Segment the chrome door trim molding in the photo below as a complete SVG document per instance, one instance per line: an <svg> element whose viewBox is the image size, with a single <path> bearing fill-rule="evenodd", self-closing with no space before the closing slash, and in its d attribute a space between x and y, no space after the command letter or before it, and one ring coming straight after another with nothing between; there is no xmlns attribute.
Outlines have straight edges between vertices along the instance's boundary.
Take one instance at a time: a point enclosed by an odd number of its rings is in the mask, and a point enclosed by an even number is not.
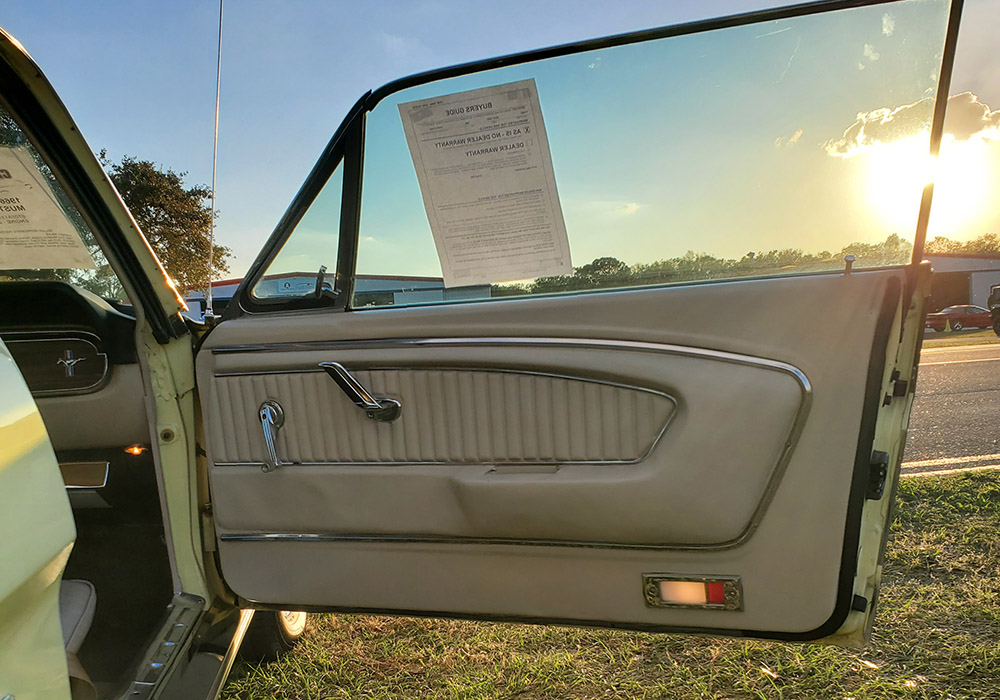
<svg viewBox="0 0 1000 700"><path fill-rule="evenodd" d="M793 365L781 361L714 349L655 342L591 338L513 336L515 337L495 336L446 338L438 337L373 339L333 341L298 341L220 346L211 348L212 355L291 352L300 351L383 349L410 347L453 347L496 346L590 347L703 357L728 362L766 367L792 374L811 394L811 384L803 372Z"/></svg>
<svg viewBox="0 0 1000 700"><path fill-rule="evenodd" d="M370 535L358 534L277 532L279 533L226 533L220 535L220 541L227 542L260 543L265 542L278 543L282 542L305 543L331 543L348 544L353 543L398 544L530 546L546 547L563 547L601 549L655 550L716 550L728 548L728 544L723 546L712 544L701 545L695 544L646 544L517 538L445 536L427 535Z"/></svg>
<svg viewBox="0 0 1000 700"><path fill-rule="evenodd" d="M379 365L362 367L364 371L401 371L422 370L474 372L544 377L598 384L652 394L665 399L673 405L670 413L646 449L635 459L607 460L558 460L524 459L485 460L481 462L471 462L458 460L356 461L280 462L280 466L347 466L466 465L473 466L496 465L547 465L629 465L641 463L652 453L676 415L679 405L674 397L663 391L611 380L535 370L524 370L512 368L500 368L442 365L417 366L409 365ZM214 373L219 378L271 375L317 373L324 372L323 368L310 366L285 370L252 370ZM258 467L267 472L267 463L251 461L247 462L212 462L216 467Z"/></svg>
<svg viewBox="0 0 1000 700"><path fill-rule="evenodd" d="M473 538L448 536L362 535L327 533L233 533L220 535L220 541L243 542L340 542L501 545L579 547L605 549L680 550L721 550L737 547L745 543L757 529L776 491L806 422L812 403L812 385L805 373L797 367L786 362L719 350L642 341L540 337L471 337L467 338L408 338L348 341L318 341L222 346L211 349L212 354L263 353L330 350L383 349L418 347L553 347L602 349L643 352L694 357L773 370L791 376L799 386L801 399L792 427L759 501L743 531L734 539L720 543L700 544L668 543L651 545L559 540L494 538ZM216 463L217 467L252 466L259 470L261 463ZM373 463L382 466L390 466L394 463ZM328 466L343 466L347 463L336 463ZM418 464L411 461L398 464Z"/></svg>

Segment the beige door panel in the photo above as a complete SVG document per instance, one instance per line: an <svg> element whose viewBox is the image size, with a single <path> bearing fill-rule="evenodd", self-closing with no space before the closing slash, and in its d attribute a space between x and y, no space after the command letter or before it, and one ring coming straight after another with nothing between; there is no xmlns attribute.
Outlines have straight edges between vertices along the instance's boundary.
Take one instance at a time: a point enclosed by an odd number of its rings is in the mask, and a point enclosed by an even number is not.
<svg viewBox="0 0 1000 700"><path fill-rule="evenodd" d="M116 365L107 384L98 391L88 394L40 397L36 401L55 450L76 450L94 448L117 448L137 443L144 444L149 443L149 428L145 410L142 379L138 364Z"/></svg>
<svg viewBox="0 0 1000 700"><path fill-rule="evenodd" d="M341 313L304 312L235 319L215 329L198 358L220 557L227 582L242 598L262 604L583 621L812 637L834 632L824 626L853 580L853 563L842 571L849 492L857 493L859 433L876 328L888 329L905 275L895 270L474 303ZM643 591L644 574L738 577L742 593L740 610L664 608L647 605ZM404 407L396 424L371 422L317 367L321 361L340 361L374 394L398 398ZM286 412L276 448L282 461L299 462L264 474L258 463L265 459L258 403L268 399L280 402ZM562 433L556 430L553 396L561 390L576 397L561 415ZM649 404L644 424L630 407L641 395Z"/></svg>
<svg viewBox="0 0 1000 700"><path fill-rule="evenodd" d="M506 339L466 346L454 338L455 345L435 344L261 354L261 374L215 376L212 395L213 432L224 436L212 458L220 527L227 531L308 532L540 540L661 546L719 546L739 539L748 529L807 407L809 397L804 378L792 369L744 357L644 344L637 348L604 343ZM303 368L314 367L325 358L346 364L398 362L409 369L357 371L355 375L375 393L399 399L403 407L399 421L381 424L367 418L324 372L270 370L298 361ZM266 453L257 411L264 400L277 400L285 409L285 424L279 433L278 454L293 465L280 467L281 475L260 472ZM316 507L252 508L261 490L275 503L312 502ZM728 488L698 488L708 472ZM505 371L419 368L455 366L461 363ZM693 426L712 426L711 440ZM542 374L558 366L565 375ZM230 356L219 356L220 369Z"/></svg>

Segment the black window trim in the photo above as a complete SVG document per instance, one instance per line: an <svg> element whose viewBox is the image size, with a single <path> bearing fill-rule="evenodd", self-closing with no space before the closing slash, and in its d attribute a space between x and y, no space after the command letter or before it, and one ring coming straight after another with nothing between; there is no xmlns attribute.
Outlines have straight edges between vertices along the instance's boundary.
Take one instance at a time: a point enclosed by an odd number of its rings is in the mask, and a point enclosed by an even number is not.
<svg viewBox="0 0 1000 700"><path fill-rule="evenodd" d="M360 218L360 202L362 182L364 126L365 116L388 96L408 88L444 79L551 58L635 43L848 9L894 4L905 0L819 0L805 3L755 11L590 39L475 61L419 73L392 81L373 91L369 91L356 102L338 128L243 279L234 296L239 304L229 304L222 317L223 321L246 314L317 309L349 311L354 282ZM342 160L345 167L336 281L336 298L306 297L262 299L253 296L251 291ZM946 100L937 99L931 139L940 144L944 110ZM923 231L918 230L912 264L920 263L926 231L925 221ZM946 40L944 59L949 67L945 78L950 78L950 53L954 54L954 40ZM961 6L963 0L953 0L953 9ZM949 80L938 84L947 87Z"/></svg>
<svg viewBox="0 0 1000 700"><path fill-rule="evenodd" d="M222 315L222 322L244 314L311 309L344 310L353 287L353 268L356 251L358 223L360 215L360 194L365 110L364 105L370 91L357 101L338 128L251 266L234 294L237 304L230 303ZM253 296L252 291L336 169L342 162L344 169L337 263L334 286L335 296L277 298L266 299Z"/></svg>

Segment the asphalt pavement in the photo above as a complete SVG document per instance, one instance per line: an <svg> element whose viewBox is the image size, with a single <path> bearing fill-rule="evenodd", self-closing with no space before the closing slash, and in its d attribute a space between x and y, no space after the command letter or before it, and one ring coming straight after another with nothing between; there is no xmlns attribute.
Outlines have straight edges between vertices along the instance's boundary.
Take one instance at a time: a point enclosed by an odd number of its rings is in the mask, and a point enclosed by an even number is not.
<svg viewBox="0 0 1000 700"><path fill-rule="evenodd" d="M903 463L903 474L911 473L993 468L1000 469L1000 344L976 345L936 348L927 344L922 351L916 391Z"/></svg>

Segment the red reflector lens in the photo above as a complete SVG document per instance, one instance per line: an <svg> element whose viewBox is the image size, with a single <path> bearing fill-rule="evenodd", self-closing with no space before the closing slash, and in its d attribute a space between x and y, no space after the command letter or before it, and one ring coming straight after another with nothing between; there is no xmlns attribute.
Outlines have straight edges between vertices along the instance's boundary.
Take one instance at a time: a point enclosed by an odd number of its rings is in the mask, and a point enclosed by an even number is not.
<svg viewBox="0 0 1000 700"><path fill-rule="evenodd" d="M715 605L721 605L725 603L725 595L724 584L720 582L707 582L705 585L706 587L708 603Z"/></svg>

